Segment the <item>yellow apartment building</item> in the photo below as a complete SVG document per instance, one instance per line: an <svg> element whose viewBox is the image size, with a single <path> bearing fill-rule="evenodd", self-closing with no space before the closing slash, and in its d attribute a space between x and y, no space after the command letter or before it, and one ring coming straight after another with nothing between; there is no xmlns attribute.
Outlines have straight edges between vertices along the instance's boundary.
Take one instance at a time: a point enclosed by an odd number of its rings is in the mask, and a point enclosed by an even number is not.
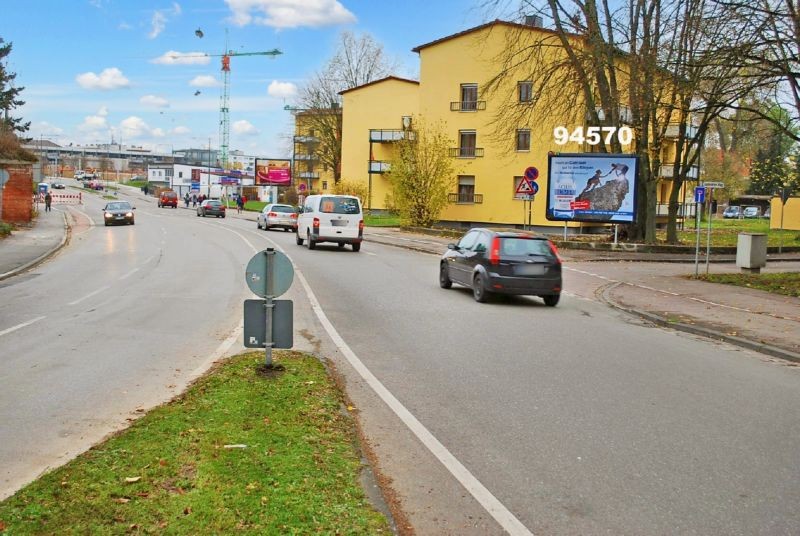
<svg viewBox="0 0 800 536"><path fill-rule="evenodd" d="M342 92L343 110L342 178L368 184L370 193L364 205L377 210L391 208L391 186L386 173L393 154L393 142L413 134L414 118L420 116L429 124L442 123L452 141L449 156L454 159L457 171L448 205L441 215L442 223L464 226L477 225L524 225L529 221L535 226L565 226L563 222L548 221L545 217L549 152L572 153L591 152L592 146L571 142L558 146L554 139L554 128L564 126L571 132L577 125L558 116L539 118L536 124L505 125L503 129L497 129L495 112L502 106L526 105L534 98L534 82L523 77L500 86L496 91L484 92L485 85L498 73L498 62L511 36L534 32L555 33L544 28L500 21L495 21L413 48L420 56L420 81L390 77ZM530 221L527 204L515 194L527 167L535 167L539 170L538 194L534 196ZM665 216L671 181L665 181L658 187L659 213ZM670 175L672 164L665 164L660 172L665 177ZM620 109L623 125L630 114ZM567 226L576 228L587 224L569 222ZM667 146L663 161L670 163ZM677 127L670 127L677 138ZM564 53L555 48L553 54Z"/></svg>
<svg viewBox="0 0 800 536"><path fill-rule="evenodd" d="M324 141L320 131L324 129L340 129L341 121L341 108L317 110L298 110L294 112L295 124L295 132L293 137L292 172L292 180L296 190L303 195L332 192L334 185L334 169L327 163L320 161L320 144Z"/></svg>

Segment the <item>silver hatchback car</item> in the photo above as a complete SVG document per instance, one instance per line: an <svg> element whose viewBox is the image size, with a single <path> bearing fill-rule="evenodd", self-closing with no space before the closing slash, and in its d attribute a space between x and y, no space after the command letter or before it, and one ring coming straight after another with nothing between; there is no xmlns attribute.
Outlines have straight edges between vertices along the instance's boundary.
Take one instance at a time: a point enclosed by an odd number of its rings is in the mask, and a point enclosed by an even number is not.
<svg viewBox="0 0 800 536"><path fill-rule="evenodd" d="M257 219L257 225L259 229L268 230L272 228L281 228L285 231L290 231L295 232L297 229L297 223L298 213L297 209L293 206L285 204L268 204L262 210Z"/></svg>

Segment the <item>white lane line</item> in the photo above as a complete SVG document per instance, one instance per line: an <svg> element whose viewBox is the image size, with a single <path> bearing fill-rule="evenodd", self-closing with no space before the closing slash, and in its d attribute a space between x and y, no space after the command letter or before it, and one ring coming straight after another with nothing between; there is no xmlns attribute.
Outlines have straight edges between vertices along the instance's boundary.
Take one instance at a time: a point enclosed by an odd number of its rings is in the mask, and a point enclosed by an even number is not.
<svg viewBox="0 0 800 536"><path fill-rule="evenodd" d="M26 322L19 324L10 328L0 331L0 337L30 325L41 320L46 318L46 316L40 316Z"/></svg>
<svg viewBox="0 0 800 536"><path fill-rule="evenodd" d="M135 268L133 269L124 275L119 278L120 281L125 279L129 277L135 273L139 271L139 268Z"/></svg>
<svg viewBox="0 0 800 536"><path fill-rule="evenodd" d="M512 536L533 536L531 532L473 475L469 471L370 371L346 343L327 317L302 272L289 256L295 270L295 274L303 287L317 317L326 331L342 354L373 390L424 445L505 530ZM242 235L232 229L228 229L246 242L255 252L259 251ZM280 246L268 237L262 236L276 248L286 254Z"/></svg>
<svg viewBox="0 0 800 536"><path fill-rule="evenodd" d="M69 303L68 305L75 305L102 292L109 289L111 287L107 286L104 286L74 301Z"/></svg>
<svg viewBox="0 0 800 536"><path fill-rule="evenodd" d="M79 209L72 207L71 206L71 210L73 210L81 214L86 217L89 221L90 226L94 226L96 225L93 219L90 215L83 211Z"/></svg>
<svg viewBox="0 0 800 536"><path fill-rule="evenodd" d="M365 255L374 256L379 256L375 253L369 252L364 252Z"/></svg>

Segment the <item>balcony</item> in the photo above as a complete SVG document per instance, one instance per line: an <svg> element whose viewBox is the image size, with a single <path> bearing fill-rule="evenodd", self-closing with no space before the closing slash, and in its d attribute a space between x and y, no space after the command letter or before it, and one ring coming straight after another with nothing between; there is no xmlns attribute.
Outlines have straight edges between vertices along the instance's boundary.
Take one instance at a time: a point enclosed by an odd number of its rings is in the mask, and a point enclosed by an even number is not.
<svg viewBox="0 0 800 536"><path fill-rule="evenodd" d="M394 142L400 141L405 139L414 140L415 136L413 131L393 129L371 129L369 141L381 143Z"/></svg>
<svg viewBox="0 0 800 536"><path fill-rule="evenodd" d="M312 136L300 135L298 136L294 136L294 142L297 143L319 143L320 139L318 137Z"/></svg>
<svg viewBox="0 0 800 536"><path fill-rule="evenodd" d="M667 178L671 179L673 175L674 164L670 163L661 165L659 177L663 178ZM699 176L699 166L695 165L690 167L687 173L685 178L689 180L698 180Z"/></svg>
<svg viewBox="0 0 800 536"><path fill-rule="evenodd" d="M297 174L299 178L308 179L318 179L319 177L319 173L317 172L310 171L306 171L304 172L300 172Z"/></svg>
<svg viewBox="0 0 800 536"><path fill-rule="evenodd" d="M479 100L477 101L456 101L450 103L450 111L460 111L462 112L467 111L471 112L473 111L486 110L486 101Z"/></svg>
<svg viewBox="0 0 800 536"><path fill-rule="evenodd" d="M456 148L449 148L449 157L465 158L469 158L484 157L484 149L475 147L460 147Z"/></svg>
<svg viewBox="0 0 800 536"><path fill-rule="evenodd" d="M483 194L455 193L448 193L448 202L458 204L483 204Z"/></svg>
<svg viewBox="0 0 800 536"><path fill-rule="evenodd" d="M379 173L377 174L384 173L390 171L390 165L387 161L371 160L369 162L369 168L368 173Z"/></svg>
<svg viewBox="0 0 800 536"><path fill-rule="evenodd" d="M666 129L665 134L665 138L676 139L679 137L679 132L680 124L669 124ZM698 132L698 127L691 125L687 125L685 137L689 139L695 138Z"/></svg>
<svg viewBox="0 0 800 536"><path fill-rule="evenodd" d="M294 158L295 158L295 160L303 161L307 161L318 160L317 156L313 154L296 154Z"/></svg>

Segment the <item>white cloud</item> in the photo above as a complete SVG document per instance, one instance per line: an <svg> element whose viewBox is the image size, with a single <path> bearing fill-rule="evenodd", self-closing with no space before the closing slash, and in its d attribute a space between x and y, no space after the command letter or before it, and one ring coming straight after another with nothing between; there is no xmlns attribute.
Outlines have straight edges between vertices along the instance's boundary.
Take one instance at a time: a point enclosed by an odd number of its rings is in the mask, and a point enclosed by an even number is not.
<svg viewBox="0 0 800 536"><path fill-rule="evenodd" d="M144 105L149 106L160 108L165 108L169 107L169 103L167 99L154 95L146 95L140 98L139 102Z"/></svg>
<svg viewBox="0 0 800 536"><path fill-rule="evenodd" d="M162 33L170 16L176 16L180 15L182 11L180 5L174 2L171 10L158 10L154 11L151 21L151 30L148 34L148 38L153 39Z"/></svg>
<svg viewBox="0 0 800 536"><path fill-rule="evenodd" d="M234 134L241 135L255 135L259 134L259 130L247 120L240 120L232 123L232 130Z"/></svg>
<svg viewBox="0 0 800 536"><path fill-rule="evenodd" d="M96 115L100 116L105 117L108 115L108 110L107 106L103 105L105 106L101 106Z"/></svg>
<svg viewBox="0 0 800 536"><path fill-rule="evenodd" d="M297 92L297 86L290 82L280 82L276 80L273 80L268 87L268 94L273 97L282 98L288 98L294 96Z"/></svg>
<svg viewBox="0 0 800 536"><path fill-rule="evenodd" d="M105 69L98 75L93 72L84 73L77 76L76 80L80 86L86 89L111 90L130 86L130 82L117 67L114 67Z"/></svg>
<svg viewBox="0 0 800 536"><path fill-rule="evenodd" d="M123 30L132 30L133 28L131 25L124 21L123 21L118 25L118 29Z"/></svg>
<svg viewBox="0 0 800 536"><path fill-rule="evenodd" d="M153 132L144 120L136 116L130 116L122 121L120 124L120 130L124 139L147 137L148 136L153 135Z"/></svg>
<svg viewBox="0 0 800 536"><path fill-rule="evenodd" d="M42 121L32 125L31 132L37 132L41 135L59 135L64 133L63 129L51 124L46 121Z"/></svg>
<svg viewBox="0 0 800 536"><path fill-rule="evenodd" d="M210 56L203 52L188 52L184 53L170 50L159 57L149 61L152 63L167 65L207 65L210 61Z"/></svg>
<svg viewBox="0 0 800 536"><path fill-rule="evenodd" d="M303 26L319 27L323 26L353 23L357 21L355 15L349 11L337 0L315 0L311 3L307 0L225 0L232 13L230 19L232 23L241 26L252 24L282 28L293 28Z"/></svg>
<svg viewBox="0 0 800 536"><path fill-rule="evenodd" d="M191 129L185 126L179 126L172 129L171 133L177 135L183 135L191 133Z"/></svg>
<svg viewBox="0 0 800 536"><path fill-rule="evenodd" d="M160 128L156 128L151 131L151 135L155 137L161 138L165 136L165 132Z"/></svg>
<svg viewBox="0 0 800 536"><path fill-rule="evenodd" d="M85 116L83 123L77 126L78 131L87 132L107 131L109 127L105 116L95 115Z"/></svg>
<svg viewBox="0 0 800 536"><path fill-rule="evenodd" d="M197 76L189 82L189 85L195 87L217 87L221 85L221 83L214 76L210 75L200 75Z"/></svg>

